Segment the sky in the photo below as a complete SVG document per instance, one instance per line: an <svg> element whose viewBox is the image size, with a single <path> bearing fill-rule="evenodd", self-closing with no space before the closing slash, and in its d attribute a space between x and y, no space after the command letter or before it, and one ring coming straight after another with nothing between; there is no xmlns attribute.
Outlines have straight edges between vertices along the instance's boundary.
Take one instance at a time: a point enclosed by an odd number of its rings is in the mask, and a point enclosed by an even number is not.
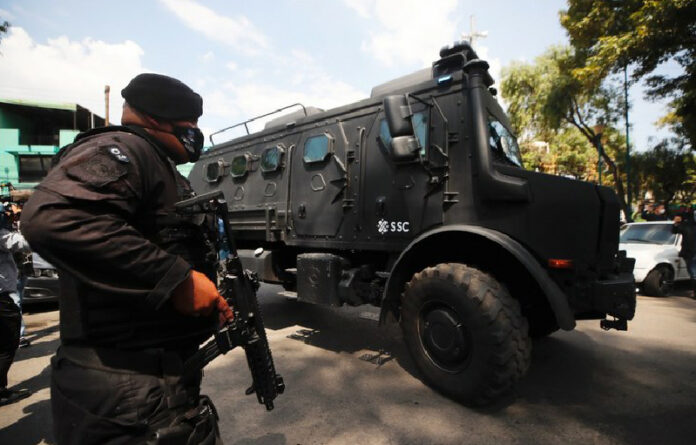
<svg viewBox="0 0 696 445"><path fill-rule="evenodd" d="M133 76L143 72L154 72L176 77L190 86L204 98L204 114L198 123L206 134L293 103L328 109L369 97L371 87L431 65L438 57L439 49L471 32L471 15L477 31L485 31L488 35L473 42L478 55L490 63L493 79L500 80L500 69L514 61L531 62L549 46L568 43L568 37L559 22L559 11L565 7L564 0L270 0L259 2L232 0L91 0L0 0L0 21L7 20L13 25L0 43L0 98L77 103L104 117L105 111L104 86L110 85L110 121L118 124L123 101L119 93ZM632 145L639 151L651 146L651 139L669 135L653 123L666 112L665 104L643 101L642 84L630 87ZM240 128L223 136L239 136Z"/></svg>

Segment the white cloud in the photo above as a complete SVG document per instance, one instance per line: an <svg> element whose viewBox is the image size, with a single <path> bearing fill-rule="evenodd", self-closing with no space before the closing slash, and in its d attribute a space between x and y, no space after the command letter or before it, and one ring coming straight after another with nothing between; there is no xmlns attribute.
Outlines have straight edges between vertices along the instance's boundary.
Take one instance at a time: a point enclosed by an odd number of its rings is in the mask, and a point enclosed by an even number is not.
<svg viewBox="0 0 696 445"><path fill-rule="evenodd" d="M233 71L237 70L238 66L235 62L231 61L229 61L225 66L228 70Z"/></svg>
<svg viewBox="0 0 696 445"><path fill-rule="evenodd" d="M128 81L137 74L144 71L141 60L144 53L138 44L129 40L114 44L88 38L79 41L71 41L65 36L48 40L47 44L40 44L34 41L23 28L13 26L2 41L2 53L0 67L0 97L6 98L55 102L78 103L101 116L104 116L104 85L111 85L110 121L118 123L120 119L120 111L123 102L119 91L127 85Z"/></svg>
<svg viewBox="0 0 696 445"><path fill-rule="evenodd" d="M1 8L0 9L0 20L4 21L5 20L10 20L14 19L14 15L10 12Z"/></svg>
<svg viewBox="0 0 696 445"><path fill-rule="evenodd" d="M201 58L204 63L207 63L213 61L215 58L215 54L211 51L207 51Z"/></svg>
<svg viewBox="0 0 696 445"><path fill-rule="evenodd" d="M327 73L307 52L292 50L289 56L272 56L271 64L274 68L263 72L267 77L249 77L244 70L237 70L237 79L222 82L216 90L200 92L204 98L204 121L224 122L223 126L261 115L294 103L328 109L354 102L366 98L367 94ZM249 124L250 131L259 131L267 119ZM225 133L223 139L243 134L243 128L242 133L231 131L230 134ZM275 119L280 114L269 117ZM296 111L292 109L286 112Z"/></svg>
<svg viewBox="0 0 696 445"><path fill-rule="evenodd" d="M172 12L188 27L201 33L211 40L225 44L245 54L256 54L261 50L269 48L270 44L267 36L260 31L256 27L249 19L242 15L231 17L224 16L192 0L159 0L163 5Z"/></svg>
<svg viewBox="0 0 696 445"><path fill-rule="evenodd" d="M355 10L361 17L366 18L370 18L372 15L371 11L372 11L375 1L373 0L344 0L347 5L351 8Z"/></svg>
<svg viewBox="0 0 696 445"><path fill-rule="evenodd" d="M455 15L458 0L431 0L427 2L416 0L344 0L347 6L355 11L361 16L378 22L369 38L363 41L361 47L384 65L391 66L403 63L428 66L437 55L441 47L458 39L457 23Z"/></svg>

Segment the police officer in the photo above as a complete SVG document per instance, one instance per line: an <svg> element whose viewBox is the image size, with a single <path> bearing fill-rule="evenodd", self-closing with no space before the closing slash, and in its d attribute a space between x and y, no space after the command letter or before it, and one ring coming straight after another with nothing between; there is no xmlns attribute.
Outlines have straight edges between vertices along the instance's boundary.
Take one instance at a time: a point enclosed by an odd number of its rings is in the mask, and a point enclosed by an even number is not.
<svg viewBox="0 0 696 445"><path fill-rule="evenodd" d="M176 171L175 164L198 160L204 139L196 123L202 112L202 98L182 82L162 74L139 74L121 92L125 102L120 126L95 129L78 135L75 142L58 152L52 169L25 206L20 227L33 249L58 268L60 280L60 347L52 360L51 397L55 437L58 443L220 443L215 411L209 399L199 394L202 372L184 372L184 363L223 321L233 319L232 311L213 284L216 263L215 244L204 220L176 213L173 203L193 196L189 182Z"/></svg>
<svg viewBox="0 0 696 445"><path fill-rule="evenodd" d="M690 216L686 218L680 215L676 215L673 220L672 232L676 234L681 234L682 238L679 256L684 259L690 278L691 289L693 292L693 298L696 298L696 224Z"/></svg>
<svg viewBox="0 0 696 445"><path fill-rule="evenodd" d="M0 406L6 405L28 397L32 393L26 388L8 388L8 373L14 359L15 353L20 343L21 311L17 303L19 299L18 292L18 270L12 254L30 250L28 244L19 232L13 230L6 214L4 205L0 202Z"/></svg>

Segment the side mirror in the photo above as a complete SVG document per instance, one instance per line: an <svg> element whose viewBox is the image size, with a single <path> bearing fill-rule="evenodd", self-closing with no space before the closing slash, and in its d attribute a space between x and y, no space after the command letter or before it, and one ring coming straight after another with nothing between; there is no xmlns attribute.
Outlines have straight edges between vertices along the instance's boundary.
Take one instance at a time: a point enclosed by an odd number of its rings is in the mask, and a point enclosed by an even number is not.
<svg viewBox="0 0 696 445"><path fill-rule="evenodd" d="M392 138L388 148L392 157L396 161L408 161L416 158L421 147L417 137L415 137L412 121L412 112L405 95L395 95L385 97L383 101L385 116L389 132Z"/></svg>

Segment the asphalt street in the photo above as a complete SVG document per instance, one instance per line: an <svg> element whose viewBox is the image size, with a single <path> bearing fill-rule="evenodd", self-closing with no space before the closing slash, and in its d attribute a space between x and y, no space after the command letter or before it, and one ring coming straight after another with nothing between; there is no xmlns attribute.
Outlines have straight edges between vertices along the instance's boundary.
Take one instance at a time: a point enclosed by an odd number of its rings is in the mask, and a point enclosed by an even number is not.
<svg viewBox="0 0 696 445"><path fill-rule="evenodd" d="M696 442L696 301L681 293L669 298L639 297L637 315L628 332L602 331L597 321L581 321L574 332L558 332L533 344L533 363L527 376L510 396L496 406L481 410L466 408L422 385L404 346L397 326L378 327L374 319L377 309L368 307L348 308L317 307L287 300L279 287L263 285L259 295L276 366L288 386L271 413L243 392L251 381L242 350L233 351L207 367L203 391L212 397L219 411L222 435L226 444L246 445L335 444L529 444L586 443L603 444L683 444ZM58 344L57 313L55 306L30 309L26 319L34 345L19 351L10 375L10 384L31 388L35 394L21 402L0 408L0 444L23 444L52 443L49 391L49 361Z"/></svg>

